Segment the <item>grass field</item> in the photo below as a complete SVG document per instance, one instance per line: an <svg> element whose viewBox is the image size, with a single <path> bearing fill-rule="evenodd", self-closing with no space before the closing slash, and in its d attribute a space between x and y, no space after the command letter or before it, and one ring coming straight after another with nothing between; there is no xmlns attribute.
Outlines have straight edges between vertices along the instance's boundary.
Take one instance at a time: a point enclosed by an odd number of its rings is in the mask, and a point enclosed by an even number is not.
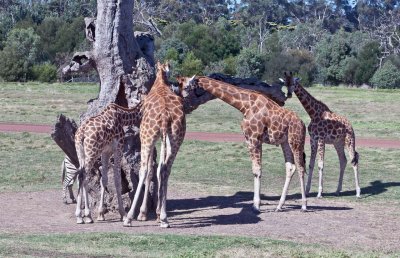
<svg viewBox="0 0 400 258"><path fill-rule="evenodd" d="M301 245L294 242L261 238L221 236L142 235L114 233L22 235L8 234L0 231L0 257L95 257L123 257L127 256L142 257L260 257L381 257L385 255L395 257L399 254L372 253L353 250L341 250L315 244ZM212 195L233 194L239 191L253 192L253 179L250 160L244 143L214 143L194 141L184 141L174 165L170 181L171 188L180 188ZM55 145L49 135L25 133L0 133L0 192L19 191L35 191L47 189L61 189L60 176L60 164L63 157L62 151ZM87 100L97 96L97 86L88 84L4 84L0 85L0 102L2 106L0 113L0 122L13 122L53 124L58 113L63 113L76 119L79 113L85 111ZM340 88L327 88L315 87L309 91L329 105L331 109L350 118L359 137L400 138L399 103L400 91L380 91ZM398 168L399 149L358 148L360 155L360 174L363 202L374 204L400 204L400 176ZM213 101L196 109L188 118L188 131L238 132L241 114L221 101ZM283 158L280 148L264 145L263 160L262 194L278 199L281 192L285 176ZM333 147L327 146L324 187L327 198L333 198L328 194L335 191L338 177L338 160ZM356 203L352 168L348 166L344 178L343 195L337 199ZM306 123L310 121L295 96L286 106L299 113ZM295 175L288 194L297 194L293 198L299 198L299 183ZM317 175L314 175L312 192L317 191ZM306 151L308 157L310 152L308 145Z"/></svg>
<svg viewBox="0 0 400 258"><path fill-rule="evenodd" d="M28 235L20 236L0 234L0 254L9 257L33 256L48 257L167 257L339 257L379 257L379 253L342 250L327 248L317 245L310 245L298 244L288 241L280 241L262 238L218 236L196 236L164 235L139 235L115 233L86 233L82 234L74 234Z"/></svg>
<svg viewBox="0 0 400 258"><path fill-rule="evenodd" d="M0 83L0 103L2 103L0 122L15 122L53 124L58 114L62 113L77 120L80 113L86 111L86 101L97 96L98 86L94 84L48 84L28 83L24 84L10 83ZM325 103L334 111L349 118L355 129L356 137L370 137L400 139L400 122L398 118L400 110L400 90L368 90L339 87L313 87L308 89L311 94ZM201 106L188 116L188 131L233 132L240 132L240 126L241 116L240 112L221 101L215 100ZM307 125L309 121L308 116L295 96L286 102L286 107L296 111Z"/></svg>

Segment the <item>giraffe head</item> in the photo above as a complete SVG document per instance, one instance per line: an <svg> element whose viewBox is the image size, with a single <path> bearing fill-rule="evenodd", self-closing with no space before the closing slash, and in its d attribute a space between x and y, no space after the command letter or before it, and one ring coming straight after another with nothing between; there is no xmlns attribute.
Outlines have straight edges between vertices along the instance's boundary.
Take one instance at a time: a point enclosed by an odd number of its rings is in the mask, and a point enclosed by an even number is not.
<svg viewBox="0 0 400 258"><path fill-rule="evenodd" d="M293 77L293 73L292 72L288 73L284 72L284 75L285 79L279 78L279 80L285 84L288 89L287 98L291 98L292 96L292 94L298 86L300 79L298 78Z"/></svg>
<svg viewBox="0 0 400 258"><path fill-rule="evenodd" d="M168 61L163 64L158 61L157 62L156 66L157 68L157 77L161 76L161 78L163 78L168 79L170 74L170 66Z"/></svg>
<svg viewBox="0 0 400 258"><path fill-rule="evenodd" d="M196 82L195 74L193 77L192 77L187 77L177 76L176 79L178 83L179 89L179 90L184 98L188 97L193 94L197 96L202 95L197 92L202 88L199 88ZM203 90L202 90L203 92L205 91Z"/></svg>

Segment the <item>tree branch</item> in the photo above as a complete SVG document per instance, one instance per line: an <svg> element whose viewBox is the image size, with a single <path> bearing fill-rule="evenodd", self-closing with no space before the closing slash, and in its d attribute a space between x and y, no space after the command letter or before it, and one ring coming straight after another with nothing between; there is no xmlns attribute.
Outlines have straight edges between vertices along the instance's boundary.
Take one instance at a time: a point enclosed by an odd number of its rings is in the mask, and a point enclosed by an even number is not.
<svg viewBox="0 0 400 258"><path fill-rule="evenodd" d="M91 51L87 51L83 52L76 52L73 57L69 65L65 66L62 71L63 74L66 75L72 72L87 72L91 70L96 68L92 53Z"/></svg>

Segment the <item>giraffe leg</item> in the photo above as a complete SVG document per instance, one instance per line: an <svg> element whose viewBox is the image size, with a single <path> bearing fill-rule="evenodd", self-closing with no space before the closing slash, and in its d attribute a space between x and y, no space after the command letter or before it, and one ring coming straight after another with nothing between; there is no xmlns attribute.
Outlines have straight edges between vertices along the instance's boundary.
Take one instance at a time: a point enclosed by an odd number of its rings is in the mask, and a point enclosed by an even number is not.
<svg viewBox="0 0 400 258"><path fill-rule="evenodd" d="M165 163L161 169L160 197L161 198L160 202L161 204L160 215L160 227L165 228L169 228L170 226L168 222L167 215L167 207L166 203L167 197L168 181L172 166L180 146L183 140L177 139L172 139L173 142L171 143L170 139L167 135L166 144L166 158Z"/></svg>
<svg viewBox="0 0 400 258"><path fill-rule="evenodd" d="M149 190L151 182L151 180L153 176L153 166L151 166L150 165L149 170L145 179L145 188L142 205L141 205L139 214L137 218L138 221L146 221L147 219L147 210L149 195ZM153 160L153 151L151 151L150 158L149 158L152 162Z"/></svg>
<svg viewBox="0 0 400 258"><path fill-rule="evenodd" d="M126 216L125 210L123 206L123 203L121 191L121 162L122 156L123 142L119 141L115 141L113 144L114 154L114 182L117 196L118 206L119 212L121 217L121 221L123 221Z"/></svg>
<svg viewBox="0 0 400 258"><path fill-rule="evenodd" d="M322 139L318 140L318 150L319 158L318 162L319 176L319 185L317 198L322 198L323 186L323 178L324 160L325 148L325 144L324 140L320 140Z"/></svg>
<svg viewBox="0 0 400 258"><path fill-rule="evenodd" d="M160 201L161 193L161 170L164 165L164 161L160 159L157 170L157 180L158 184L157 195L157 206L156 210L157 220L158 224L160 222L161 204L161 199ZM166 149L162 146L161 145L160 157L163 157L164 155L164 149Z"/></svg>
<svg viewBox="0 0 400 258"><path fill-rule="evenodd" d="M82 217L81 208L82 201L83 183L82 181L84 172L80 169L77 181L78 185L77 202L76 206L75 215L77 219L77 224L83 224L84 222Z"/></svg>
<svg viewBox="0 0 400 258"><path fill-rule="evenodd" d="M348 135L346 138L346 144L347 148L351 161L354 173L355 178L356 192L356 196L357 198L361 198L361 190L359 184L359 174L358 170L359 156L358 152L355 151L355 139L354 134L352 135Z"/></svg>
<svg viewBox="0 0 400 258"><path fill-rule="evenodd" d="M338 183L338 186L335 194L338 195L339 195L342 189L343 178L347 162L347 160L344 151L344 147L343 143L336 143L338 144L334 144L334 146L337 152L339 160L340 166L340 171Z"/></svg>
<svg viewBox="0 0 400 258"><path fill-rule="evenodd" d="M147 175L149 167L152 166L152 160L148 159L150 158L150 151L153 151L154 143L149 146L145 146L142 142L141 155L141 167L139 173L139 180L137 188L135 193L134 198L129 211L124 221L123 226L131 226L131 220L132 222L134 216L134 212L137 206L138 200L143 187L144 181Z"/></svg>
<svg viewBox="0 0 400 258"><path fill-rule="evenodd" d="M109 157L110 157L109 153L105 152L104 151L101 155L102 170L101 173L102 173L100 182L101 188L101 193L100 202L98 206L98 216L97 220L99 221L103 221L105 220L104 215L105 211L104 204L104 199L105 189L107 188L108 184L108 177Z"/></svg>
<svg viewBox="0 0 400 258"><path fill-rule="evenodd" d="M290 162L286 162L285 164L286 170L286 177L280 200L278 205L275 211L281 211L285 201L288 189L289 184L294 173L296 169L296 166Z"/></svg>
<svg viewBox="0 0 400 258"><path fill-rule="evenodd" d="M83 179L83 192L85 204L84 215L85 217L84 222L87 223L93 223L93 220L91 216L91 212L89 204L88 191L87 192L88 187L87 180L86 181L86 177L84 174Z"/></svg>
<svg viewBox="0 0 400 258"><path fill-rule="evenodd" d="M304 174L305 176L305 161L303 157L303 153L304 147L299 151L294 151L294 158L297 169L299 176L301 190L302 200L302 204L301 211L307 211L307 201L305 189Z"/></svg>
<svg viewBox="0 0 400 258"><path fill-rule="evenodd" d="M260 198L261 178L260 180L262 173L261 165L262 151L262 147L261 143L257 142L248 142L248 147L250 154L252 162L252 172L254 176L254 189L253 206L253 210L256 214L260 212Z"/></svg>
<svg viewBox="0 0 400 258"><path fill-rule="evenodd" d="M311 137L310 139L311 151L309 169L309 174L307 180L306 190L306 195L308 195L310 191L312 182L313 170L314 170L315 162L317 151L317 147L318 145L316 140Z"/></svg>

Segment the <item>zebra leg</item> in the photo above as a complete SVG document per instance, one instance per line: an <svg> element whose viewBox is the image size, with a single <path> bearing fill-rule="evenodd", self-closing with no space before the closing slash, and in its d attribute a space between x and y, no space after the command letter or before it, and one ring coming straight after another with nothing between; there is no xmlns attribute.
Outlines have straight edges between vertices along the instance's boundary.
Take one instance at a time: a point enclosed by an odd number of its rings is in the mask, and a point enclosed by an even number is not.
<svg viewBox="0 0 400 258"><path fill-rule="evenodd" d="M76 200L74 196L73 189L72 190L73 186L72 184L68 186L69 195L72 202L72 203L76 203ZM65 192L64 190L64 192L64 195L66 201Z"/></svg>

